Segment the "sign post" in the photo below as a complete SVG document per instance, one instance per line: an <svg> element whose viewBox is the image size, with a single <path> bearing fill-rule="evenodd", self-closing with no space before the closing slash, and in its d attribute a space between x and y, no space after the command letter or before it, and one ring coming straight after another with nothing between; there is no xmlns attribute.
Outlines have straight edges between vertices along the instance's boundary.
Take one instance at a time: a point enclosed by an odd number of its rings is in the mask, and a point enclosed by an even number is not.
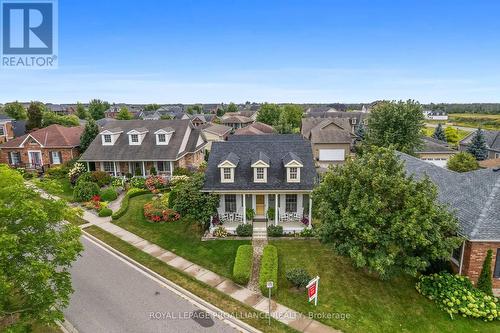
<svg viewBox="0 0 500 333"><path fill-rule="evenodd" d="M271 325L271 289L272 289L274 284L273 281L267 281L266 285L268 289L269 293L269 305L268 312L269 320L268 324Z"/></svg>
<svg viewBox="0 0 500 333"><path fill-rule="evenodd" d="M308 301L311 302L314 298L314 302L315 306L317 305L318 297L319 277L320 276L317 276L311 280L307 285L306 287L308 292Z"/></svg>

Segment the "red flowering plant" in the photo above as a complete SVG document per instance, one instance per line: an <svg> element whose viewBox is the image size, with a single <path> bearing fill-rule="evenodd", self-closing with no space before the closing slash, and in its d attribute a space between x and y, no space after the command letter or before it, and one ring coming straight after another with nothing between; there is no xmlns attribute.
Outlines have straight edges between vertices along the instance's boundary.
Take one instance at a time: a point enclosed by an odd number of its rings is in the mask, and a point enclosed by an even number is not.
<svg viewBox="0 0 500 333"><path fill-rule="evenodd" d="M94 209L99 210L101 207L100 203L101 199L102 198L98 195L93 195L91 198L91 202L94 208Z"/></svg>
<svg viewBox="0 0 500 333"><path fill-rule="evenodd" d="M167 182L165 178L158 176L154 175L150 176L146 179L145 184L146 188L155 194L159 193L159 191L167 186Z"/></svg>
<svg viewBox="0 0 500 333"><path fill-rule="evenodd" d="M169 208L162 207L162 205L156 203L159 201L155 201L153 202L149 202L145 204L143 208L144 210L144 215L146 219L152 222L158 223L159 222L172 222L176 221L180 219L180 214L174 210Z"/></svg>

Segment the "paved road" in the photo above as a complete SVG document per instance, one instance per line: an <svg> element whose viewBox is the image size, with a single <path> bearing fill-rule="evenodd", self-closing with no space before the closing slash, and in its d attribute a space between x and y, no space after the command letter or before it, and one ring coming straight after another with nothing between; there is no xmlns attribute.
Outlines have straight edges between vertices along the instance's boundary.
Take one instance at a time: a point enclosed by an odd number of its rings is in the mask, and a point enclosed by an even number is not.
<svg viewBox="0 0 500 333"><path fill-rule="evenodd" d="M448 123L444 126L451 126L457 129L469 132L473 132L477 130L477 128L468 127L460 126L453 125L452 123ZM431 123L430 123L426 123L424 124L428 127L435 128L439 125Z"/></svg>
<svg viewBox="0 0 500 333"><path fill-rule="evenodd" d="M85 250L72 269L72 276L74 292L69 306L65 312L65 316L75 327L81 333L112 333L185 332L236 332L233 328L216 318L207 318L207 314L191 303L102 248L82 237ZM151 314L160 319L152 319Z"/></svg>

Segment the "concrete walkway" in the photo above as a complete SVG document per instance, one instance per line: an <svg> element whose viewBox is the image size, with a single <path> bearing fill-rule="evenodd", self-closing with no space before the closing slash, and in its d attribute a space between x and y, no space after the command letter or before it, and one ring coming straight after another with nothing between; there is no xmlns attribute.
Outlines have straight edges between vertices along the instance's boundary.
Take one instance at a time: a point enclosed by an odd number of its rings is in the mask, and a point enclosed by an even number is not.
<svg viewBox="0 0 500 333"><path fill-rule="evenodd" d="M80 227L84 228L91 225L95 225L150 255L162 261L170 266L191 276L198 280L215 288L233 298L252 307L256 310L267 313L269 305L269 299L261 295L260 293L238 285L231 280L215 273L189 261L142 238L112 223L110 217L99 217L85 210L84 211L83 217L88 223ZM341 332L312 319L307 316L278 303L271 301L271 316L275 319L301 332L320 333L327 333Z"/></svg>

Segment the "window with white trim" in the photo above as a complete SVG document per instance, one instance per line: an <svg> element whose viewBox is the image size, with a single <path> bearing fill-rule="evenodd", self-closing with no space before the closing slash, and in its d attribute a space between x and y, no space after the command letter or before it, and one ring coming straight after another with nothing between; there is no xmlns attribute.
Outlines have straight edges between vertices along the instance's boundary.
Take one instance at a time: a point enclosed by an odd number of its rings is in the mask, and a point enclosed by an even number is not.
<svg viewBox="0 0 500 333"><path fill-rule="evenodd" d="M112 141L111 135L109 134L105 134L104 136L103 134L104 142L107 143L111 143Z"/></svg>
<svg viewBox="0 0 500 333"><path fill-rule="evenodd" d="M265 169L263 167L260 167L256 168L256 179L259 180L264 180L265 178Z"/></svg>
<svg viewBox="0 0 500 333"><path fill-rule="evenodd" d="M139 141L138 134L131 134L131 142L136 143L140 142Z"/></svg>
<svg viewBox="0 0 500 333"><path fill-rule="evenodd" d="M463 243L459 246L461 247L455 248L452 252L452 261L458 266L460 265L462 249L463 245Z"/></svg>
<svg viewBox="0 0 500 333"><path fill-rule="evenodd" d="M290 180L297 180L298 178L298 168L296 167L290 167L289 170L289 176Z"/></svg>
<svg viewBox="0 0 500 333"><path fill-rule="evenodd" d="M225 196L224 194L225 202L225 212L229 212L233 213L236 212L236 195L234 194L226 194Z"/></svg>
<svg viewBox="0 0 500 333"><path fill-rule="evenodd" d="M103 162L103 170L106 172L110 173L114 173L114 167L113 162Z"/></svg>
<svg viewBox="0 0 500 333"><path fill-rule="evenodd" d="M21 156L20 152L10 152L11 164L12 165L17 165L21 164Z"/></svg>
<svg viewBox="0 0 500 333"><path fill-rule="evenodd" d="M223 179L226 180L231 180L232 178L232 169L230 168L223 168Z"/></svg>
<svg viewBox="0 0 500 333"><path fill-rule="evenodd" d="M286 194L285 201L285 211L288 212L297 212L297 194Z"/></svg>
<svg viewBox="0 0 500 333"><path fill-rule="evenodd" d="M164 134L158 134L158 142L163 143L167 142L166 141L166 135Z"/></svg>
<svg viewBox="0 0 500 333"><path fill-rule="evenodd" d="M170 164L170 162L168 161L158 161L157 164L157 171L160 173L167 173L171 171Z"/></svg>
<svg viewBox="0 0 500 333"><path fill-rule="evenodd" d="M51 154L52 164L61 164L61 157L60 152L56 151L52 151Z"/></svg>
<svg viewBox="0 0 500 333"><path fill-rule="evenodd" d="M5 134L4 127L2 126L0 126L0 136L4 136Z"/></svg>

